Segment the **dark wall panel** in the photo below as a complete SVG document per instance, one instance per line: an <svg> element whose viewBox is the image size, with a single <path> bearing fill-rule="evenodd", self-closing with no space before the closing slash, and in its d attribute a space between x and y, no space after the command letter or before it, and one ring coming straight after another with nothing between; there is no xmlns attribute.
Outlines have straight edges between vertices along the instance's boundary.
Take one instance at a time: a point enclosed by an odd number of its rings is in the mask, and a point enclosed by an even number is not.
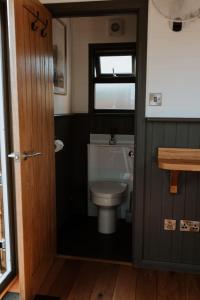
<svg viewBox="0 0 200 300"><path fill-rule="evenodd" d="M78 114L70 114L72 115L55 116L55 137L64 141L64 149L56 154L56 179L57 201L57 213L58 227L61 229L68 218L74 215L85 215L87 212L87 145L89 142L89 137L90 133L107 134L111 133L118 134L134 134L134 115L100 115Z"/></svg>
<svg viewBox="0 0 200 300"><path fill-rule="evenodd" d="M87 212L87 145L89 142L89 120L87 114L76 116L71 116L71 141L70 145L71 151L70 163L68 167L70 169L71 175L70 200L69 198L70 206L70 214L81 215L85 215Z"/></svg>
<svg viewBox="0 0 200 300"><path fill-rule="evenodd" d="M70 129L70 123L71 123L70 119L65 117L60 116L55 118L55 138L64 141L64 147L62 151L55 153L56 163L56 198L60 201L56 201L57 209L57 222L58 236L60 230L63 226L64 219L67 218L68 210L69 212L68 205L68 196L70 192L70 186L71 176L69 166L71 154L70 145L71 136Z"/></svg>
<svg viewBox="0 0 200 300"><path fill-rule="evenodd" d="M126 116L120 115L121 114L117 115L109 114L111 115L91 115L90 118L90 131L91 133L102 134L112 134L110 133L119 134L133 134L134 132L134 115L128 114Z"/></svg>
<svg viewBox="0 0 200 300"><path fill-rule="evenodd" d="M146 163L145 186L144 228L143 259L147 261L161 262L193 265L194 264L200 265L200 233L180 232L179 227L179 222L181 219L196 220L200 221L200 174L191 172L181 173L179 184L179 195L171 195L169 192L169 172L159 169L157 163L157 151L158 147L175 147L200 148L200 122L170 122L148 121L146 125ZM163 227L165 219L177 219L177 228L175 232L169 231L164 231Z"/></svg>

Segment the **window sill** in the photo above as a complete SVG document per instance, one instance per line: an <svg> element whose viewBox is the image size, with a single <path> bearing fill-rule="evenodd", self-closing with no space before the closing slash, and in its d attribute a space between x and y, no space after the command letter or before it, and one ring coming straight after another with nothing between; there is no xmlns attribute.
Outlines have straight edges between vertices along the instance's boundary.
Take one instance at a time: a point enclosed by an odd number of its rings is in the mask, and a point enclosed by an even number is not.
<svg viewBox="0 0 200 300"><path fill-rule="evenodd" d="M135 114L135 110L133 111L123 111L125 112L119 111L95 111L88 113L92 116L134 116Z"/></svg>

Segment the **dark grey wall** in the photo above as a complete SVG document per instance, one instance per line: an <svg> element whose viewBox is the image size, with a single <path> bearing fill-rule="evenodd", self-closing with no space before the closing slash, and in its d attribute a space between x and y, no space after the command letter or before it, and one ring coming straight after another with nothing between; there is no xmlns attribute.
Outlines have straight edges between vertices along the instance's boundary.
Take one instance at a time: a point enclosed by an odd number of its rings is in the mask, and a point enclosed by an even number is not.
<svg viewBox="0 0 200 300"><path fill-rule="evenodd" d="M200 233L179 232L179 222L181 219L200 220L200 173L182 173L180 177L179 186L179 195L171 195L169 192L169 172L159 169L157 165L157 147L179 147L200 148L200 121L157 121L146 121L145 170L144 187L144 201L143 214L140 218L138 226L143 228L142 233L141 264L155 268L158 267L179 270L195 270L200 271ZM64 151L56 154L57 186L57 207L58 231L62 230L66 218L72 213L83 213L86 209L87 185L87 143L89 140L89 132L105 133L109 133L112 127L121 133L134 133L134 128L132 118L127 123L121 118L120 126L116 128L115 121L111 122L112 118L106 117L98 117L94 119L86 115L55 117L56 137L64 140L65 144ZM163 230L164 218L177 219L177 230L173 232ZM137 246L138 241L134 240Z"/></svg>
<svg viewBox="0 0 200 300"><path fill-rule="evenodd" d="M57 225L58 251L60 248L60 236L66 225L65 224L68 219L77 216L82 216L87 215L87 145L89 142L89 137L90 133L95 133L108 134L112 133L117 134L134 134L134 115L112 115L106 114L102 115L78 114L74 114L70 115L55 116L55 135L57 139L61 139L64 143L64 149L56 154L56 181Z"/></svg>
<svg viewBox="0 0 200 300"><path fill-rule="evenodd" d="M200 173L182 173L179 182L179 195L171 195L169 192L169 172L159 169L157 165L157 147L177 147L200 148L200 122L178 121L146 121L146 147L145 170L145 190L144 213L143 242L143 260L153 262L151 263L164 262L166 266L171 263L194 265L200 270L200 233L180 232L179 227L179 219L200 220ZM178 228L175 232L169 231L164 231L163 224L165 218L176 219Z"/></svg>

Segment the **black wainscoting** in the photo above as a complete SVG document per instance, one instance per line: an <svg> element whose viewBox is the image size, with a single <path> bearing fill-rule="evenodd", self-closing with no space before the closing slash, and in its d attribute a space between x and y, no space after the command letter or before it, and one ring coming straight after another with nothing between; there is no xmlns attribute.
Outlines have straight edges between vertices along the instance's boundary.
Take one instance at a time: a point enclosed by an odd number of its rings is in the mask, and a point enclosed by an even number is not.
<svg viewBox="0 0 200 300"><path fill-rule="evenodd" d="M110 133L119 134L134 134L134 127L135 121L134 114L129 114L125 115L121 114L108 114L110 115L104 114L96 114L94 115L90 115L90 133L103 134L112 134Z"/></svg>
<svg viewBox="0 0 200 300"><path fill-rule="evenodd" d="M195 172L182 173L179 182L179 195L171 195L169 192L169 172L159 169L157 165L157 147L175 147L200 148L200 122L182 121L167 121L149 120L146 124L146 163L145 186L144 226L143 261L145 261L153 266L160 262L163 267L173 268L172 263L176 270L181 269L185 270L189 269L192 271L196 269L200 271L200 233L180 232L179 227L179 222L181 219L196 220L200 220L200 173ZM165 218L177 220L177 228L175 232L163 230L163 223Z"/></svg>
<svg viewBox="0 0 200 300"><path fill-rule="evenodd" d="M56 161L56 194L57 202L56 200L57 212L57 236L59 241L60 232L65 220L69 214L69 200L70 191L71 171L69 167L70 163L71 151L70 147L71 135L70 127L71 123L70 118L60 116L55 118L55 138L63 141L65 145L62 151L55 153Z"/></svg>
<svg viewBox="0 0 200 300"><path fill-rule="evenodd" d="M87 145L89 142L89 119L87 114L77 115L72 116L71 121L71 142L69 147L71 148L70 164L69 167L71 174L71 183L69 199L70 204L69 211L70 215L85 215L87 212Z"/></svg>
<svg viewBox="0 0 200 300"><path fill-rule="evenodd" d="M62 252L62 245L61 240L63 231L65 231L65 225L69 218L70 217L78 218L87 215L87 145L89 142L89 137L90 133L107 134L111 133L118 134L134 134L134 115L110 114L101 115L79 114L70 114L72 115L55 116L55 137L62 140L64 143L64 149L56 154L56 186L57 208L57 225L58 247L58 251Z"/></svg>

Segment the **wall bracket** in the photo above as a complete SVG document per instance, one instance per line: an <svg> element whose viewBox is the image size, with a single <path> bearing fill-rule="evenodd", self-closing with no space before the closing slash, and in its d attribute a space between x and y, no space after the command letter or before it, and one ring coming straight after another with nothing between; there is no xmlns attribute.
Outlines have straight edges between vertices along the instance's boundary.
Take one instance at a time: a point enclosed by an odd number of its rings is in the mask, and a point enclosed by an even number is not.
<svg viewBox="0 0 200 300"><path fill-rule="evenodd" d="M178 192L178 183L180 172L181 171L170 171L170 193L173 194L177 194Z"/></svg>

